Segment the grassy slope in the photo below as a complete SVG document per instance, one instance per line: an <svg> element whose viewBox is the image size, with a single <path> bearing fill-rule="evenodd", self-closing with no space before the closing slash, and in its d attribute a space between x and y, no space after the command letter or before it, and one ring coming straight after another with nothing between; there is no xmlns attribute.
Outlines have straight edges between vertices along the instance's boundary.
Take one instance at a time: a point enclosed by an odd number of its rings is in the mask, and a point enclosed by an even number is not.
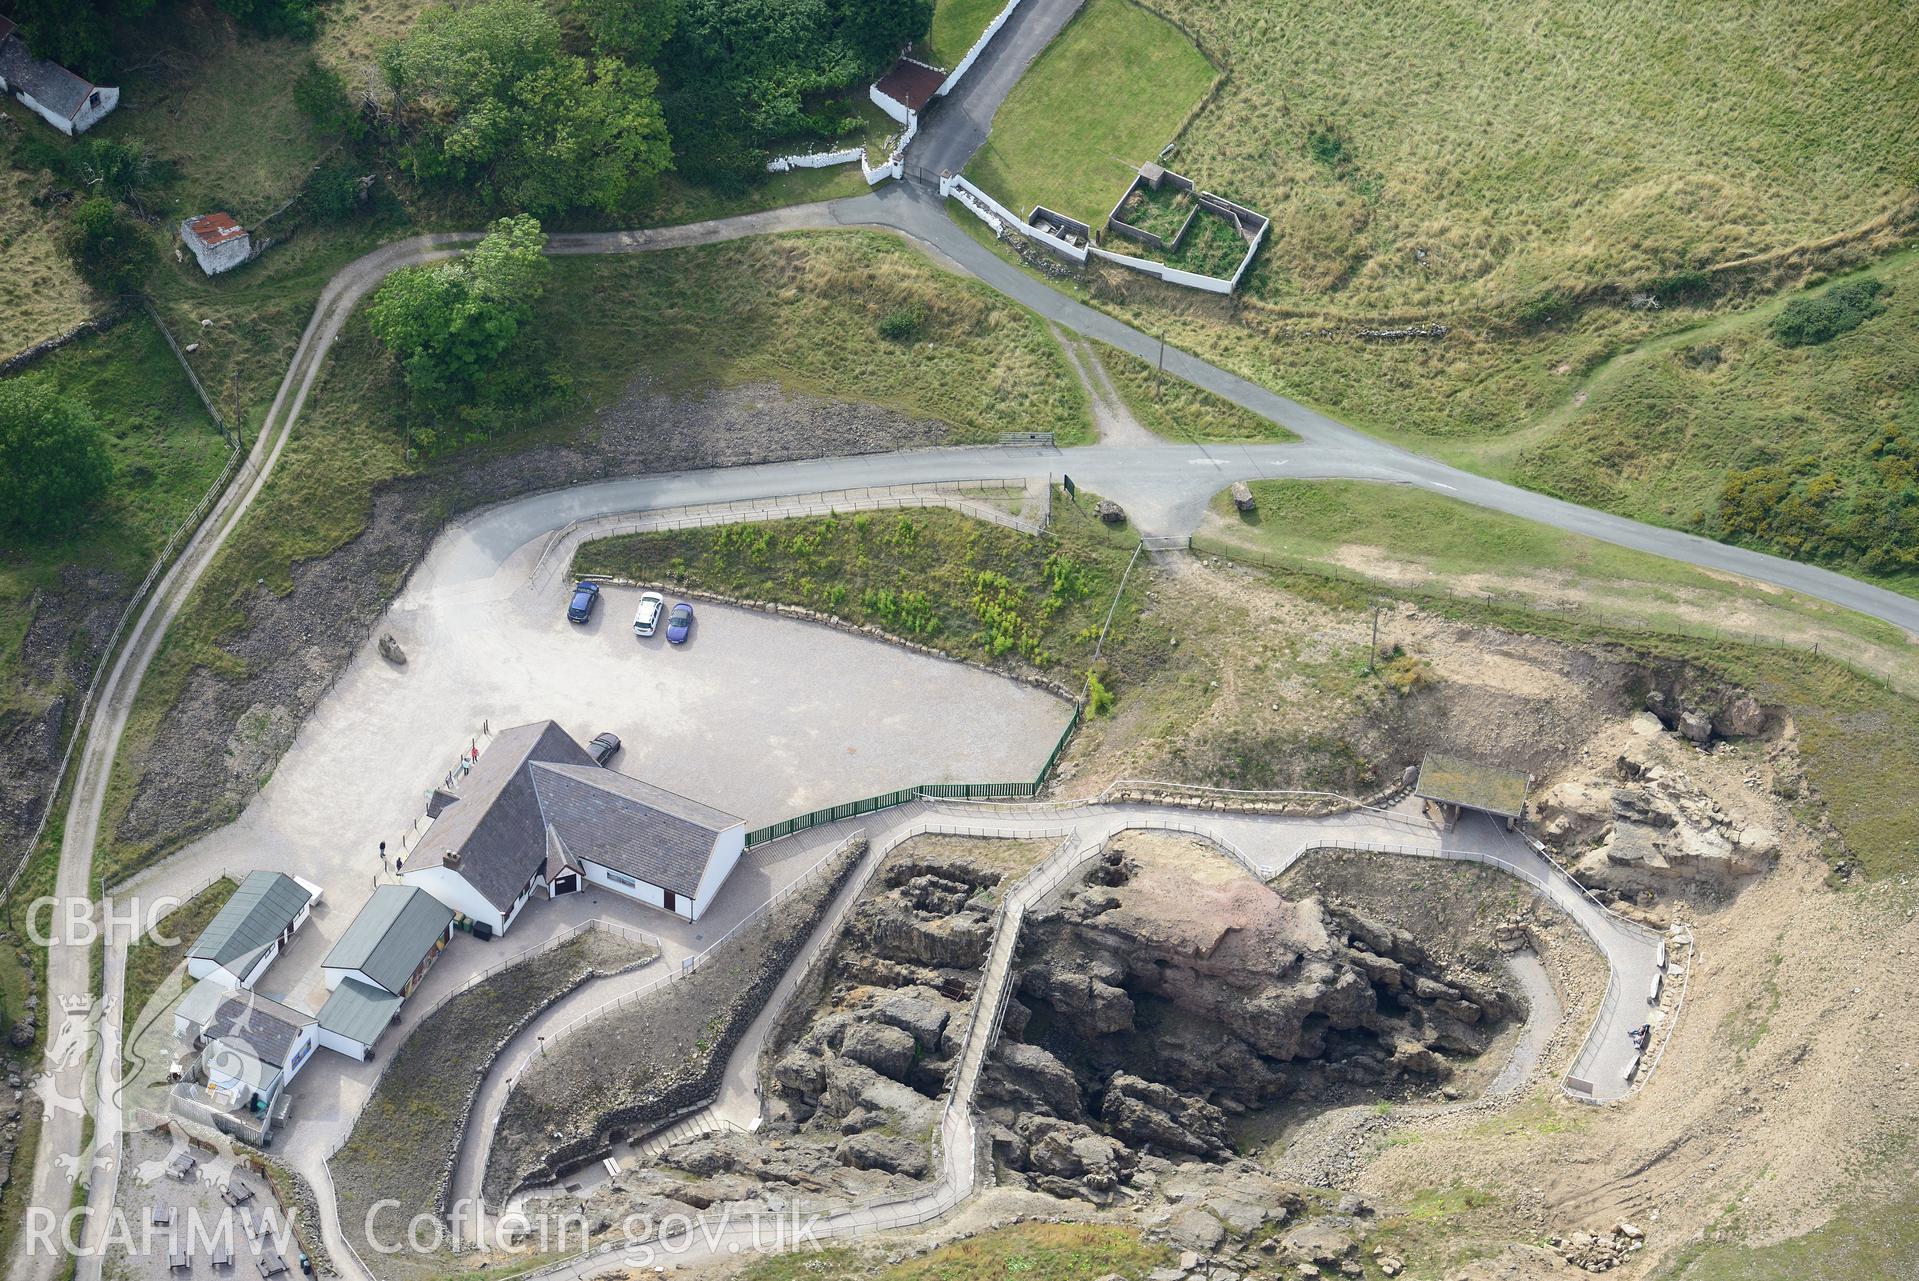
<svg viewBox="0 0 1919 1281"><path fill-rule="evenodd" d="M32 200L44 189L37 176L13 168L14 141L30 130L52 131L12 99L0 97L0 258L7 266L0 274L0 358L64 331L98 308L56 244L57 208L36 208Z"/></svg>
<svg viewBox="0 0 1919 1281"><path fill-rule="evenodd" d="M1867 445L1900 415L1919 419L1919 396L1897 390L1919 386L1919 251L1908 251L1871 273L1890 286L1884 312L1847 334L1820 345L1787 349L1772 338L1771 323L1781 304L1760 307L1654 345L1615 362L1591 381L1585 403L1555 416L1488 459L1509 465L1511 478L1529 486L1652 521L1683 526L1713 517L1725 471L1815 455L1843 477L1859 472Z"/></svg>
<svg viewBox="0 0 1919 1281"><path fill-rule="evenodd" d="M1135 541L1059 497L1052 532L1036 538L941 509L774 521L759 524L632 535L585 544L576 558L575 570L649 582L678 584L726 595L805 605L979 662L1009 661L1038 667L1071 684L1089 661L1100 625ZM1002 576L1005 587L980 582L988 574Z"/></svg>
<svg viewBox="0 0 1919 1281"><path fill-rule="evenodd" d="M1207 442L1236 442L1243 441L1286 442L1298 440L1295 434L1278 424L1170 375L1155 379L1155 366L1112 347L1098 346L1098 356L1135 419L1149 431L1171 440Z"/></svg>
<svg viewBox="0 0 1919 1281"><path fill-rule="evenodd" d="M1179 30L1128 0L1091 0L1043 53L998 110L990 137L968 168L969 178L1021 213L1040 203L1098 226L1130 182L1136 165L1156 158L1216 79L1215 69Z"/></svg>
<svg viewBox="0 0 1919 1281"><path fill-rule="evenodd" d="M951 69L962 59L995 16L1005 7L1006 0L936 0L931 27L926 38L915 50L915 55L937 66Z"/></svg>
<svg viewBox="0 0 1919 1281"><path fill-rule="evenodd" d="M1174 1256L1170 1247L1144 1242L1133 1228L1112 1225L1028 1222L986 1231L912 1259L889 1264L848 1249L798 1250L757 1260L740 1273L737 1281L815 1281L819 1278L848 1281L853 1278L871 1278L875 1281L1001 1281L1006 1277L1027 1276L1055 1281L1116 1275L1128 1281L1138 1281L1154 1268L1170 1265Z"/></svg>
<svg viewBox="0 0 1919 1281"><path fill-rule="evenodd" d="M71 344L18 377L41 379L90 403L103 423L116 471L111 489L90 518L68 536L36 543L13 541L0 558L0 709L15 707L37 710L61 690L25 688L19 667L21 642L33 616L35 592L57 584L64 569L105 570L121 576L129 589L141 577L173 528L191 511L225 464L225 446L157 330L137 312L105 334Z"/></svg>
<svg viewBox="0 0 1919 1281"><path fill-rule="evenodd" d="M134 1020L165 979L185 960L186 951L238 888L234 881L222 879L170 913L157 924L156 934L175 939L174 946L164 946L152 937L143 937L129 949L122 1005L123 1045L132 1046Z"/></svg>
<svg viewBox="0 0 1919 1281"><path fill-rule="evenodd" d="M772 378L796 390L873 401L951 422L961 439L983 439L1010 430L1054 431L1063 444L1086 440L1091 428L1082 392L1041 323L979 285L957 281L890 237L859 232L758 239L665 254L560 262L550 295L595 298L591 323L556 315L583 378L603 380L609 392L632 376L634 355L662 386L678 389ZM923 307L926 319L912 350L877 337L879 319L908 305Z"/></svg>
<svg viewBox="0 0 1919 1281"><path fill-rule="evenodd" d="M1812 8L1775 1L1732 7L1701 3L1571 3L1544 9L1515 0L1468 4L1438 0L1380 8L1314 0L1279 14L1228 0L1155 0L1229 70L1226 89L1181 139L1179 171L1275 217L1268 274L1255 292L1268 299L1300 298L1344 311L1456 310L1462 298L1528 296L1544 287L1646 277L1827 236L1876 217L1919 186L1919 61L1911 58L1911 24L1873 0L1848 0ZM1308 150L1315 129L1337 134L1348 155L1330 165Z"/></svg>

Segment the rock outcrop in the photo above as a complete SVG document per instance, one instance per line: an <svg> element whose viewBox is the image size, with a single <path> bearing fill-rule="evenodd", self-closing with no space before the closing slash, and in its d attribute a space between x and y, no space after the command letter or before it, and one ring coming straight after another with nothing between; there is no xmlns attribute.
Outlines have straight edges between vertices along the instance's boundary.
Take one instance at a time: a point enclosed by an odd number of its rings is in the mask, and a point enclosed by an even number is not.
<svg viewBox="0 0 1919 1281"><path fill-rule="evenodd" d="M1425 949L1409 934L1315 899L1288 901L1223 858L1187 841L1129 835L1116 840L1078 885L1027 916L1016 991L1028 1015L1020 1034L1005 1030L982 1083L981 1105L1000 1126L1000 1160L1049 1192L1074 1179L1055 1149L1088 1133L1107 1136L1143 1157L1219 1163L1233 1158L1232 1116L1327 1082L1434 1086L1450 1075L1452 1058L1478 1054L1515 1004L1491 985L1439 972ZM1087 1163L1097 1174L1079 1192L1098 1202L1108 1195L1107 1176L1128 1179L1121 1163ZM1035 1136L1064 1136L1037 1152Z"/></svg>

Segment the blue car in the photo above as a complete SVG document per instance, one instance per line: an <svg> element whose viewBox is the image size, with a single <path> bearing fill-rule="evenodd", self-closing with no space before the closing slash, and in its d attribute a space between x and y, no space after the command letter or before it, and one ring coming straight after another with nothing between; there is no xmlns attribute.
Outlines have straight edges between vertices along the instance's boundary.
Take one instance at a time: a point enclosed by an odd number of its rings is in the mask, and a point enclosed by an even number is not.
<svg viewBox="0 0 1919 1281"><path fill-rule="evenodd" d="M568 622L582 624L588 622L600 593L599 585L586 581L580 581L575 584L567 613Z"/></svg>
<svg viewBox="0 0 1919 1281"><path fill-rule="evenodd" d="M677 645L685 642L689 634L693 620L693 608L683 601L674 605L669 615L666 631L666 637L669 643Z"/></svg>

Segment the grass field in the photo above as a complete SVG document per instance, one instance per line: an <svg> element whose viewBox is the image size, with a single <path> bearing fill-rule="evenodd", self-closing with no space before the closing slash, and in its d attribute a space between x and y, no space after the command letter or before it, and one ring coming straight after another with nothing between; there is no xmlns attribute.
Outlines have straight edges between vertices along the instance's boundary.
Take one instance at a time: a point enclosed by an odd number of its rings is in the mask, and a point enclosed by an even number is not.
<svg viewBox="0 0 1919 1281"><path fill-rule="evenodd" d="M1120 350L1101 345L1097 349L1099 359L1134 416L1143 427L1169 440L1207 442L1263 441L1284 442L1296 440L1296 435L1283 426L1170 375L1155 379L1155 366Z"/></svg>
<svg viewBox="0 0 1919 1281"><path fill-rule="evenodd" d="M941 509L774 521L757 524L631 535L585 544L576 557L574 571L675 585L755 600L777 600L809 607L965 658L1040 668L1073 685L1091 658L1098 632L1135 540L1055 495L1053 530L1037 538Z"/></svg>
<svg viewBox="0 0 1919 1281"><path fill-rule="evenodd" d="M1467 6L1430 0L1383 9L1314 0L1280 13L1227 0L1156 0L1228 70L1224 91L1182 137L1178 170L1275 218L1261 298L1302 299L1350 313L1456 311L1464 301L1524 300L1546 290L1644 279L1832 235L1884 213L1919 186L1919 72L1909 19L1870 0L1807 7L1771 1L1749 5L1580 0L1546 10L1514 0Z"/></svg>
<svg viewBox="0 0 1919 1281"><path fill-rule="evenodd" d="M190 512L224 467L227 449L155 327L137 312L106 333L67 346L17 377L36 378L87 400L104 425L115 474L108 493L88 519L67 536L41 541L11 540L0 558L0 710L40 711L62 688L29 686L21 667L21 645L34 616L36 593L58 586L64 572L104 572L118 576L129 593L175 526Z"/></svg>
<svg viewBox="0 0 1919 1281"><path fill-rule="evenodd" d="M1125 190L1139 164L1156 159L1215 81L1216 69L1177 28L1128 0L1091 0L1033 64L995 115L991 136L968 167L968 177L1021 214L1040 203L1098 226Z"/></svg>
<svg viewBox="0 0 1919 1281"><path fill-rule="evenodd" d="M69 328L98 309L87 288L71 268L55 242L58 209L34 207L33 199L42 189L36 175L13 168L14 143L26 130L45 128L38 119L10 99L0 98L0 251L7 269L0 273L0 359Z"/></svg>
<svg viewBox="0 0 1919 1281"><path fill-rule="evenodd" d="M951 70L964 57L991 21L1005 6L1007 0L936 0L931 27L926 38L915 47L915 56L934 65Z"/></svg>

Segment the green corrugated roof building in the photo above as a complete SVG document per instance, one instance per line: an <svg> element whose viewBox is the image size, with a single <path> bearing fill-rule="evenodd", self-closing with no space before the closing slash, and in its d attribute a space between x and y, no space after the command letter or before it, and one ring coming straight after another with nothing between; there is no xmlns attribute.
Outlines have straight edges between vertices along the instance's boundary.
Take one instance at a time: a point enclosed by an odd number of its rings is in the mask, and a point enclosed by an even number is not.
<svg viewBox="0 0 1919 1281"><path fill-rule="evenodd" d="M298 920L313 896L290 875L260 869L248 875L188 952L189 970L200 978L215 965L244 982L261 954L273 946Z"/></svg>
<svg viewBox="0 0 1919 1281"><path fill-rule="evenodd" d="M352 1042L370 1049L398 1012L403 998L349 977L341 981L319 1012L318 1021L322 1032Z"/></svg>
<svg viewBox="0 0 1919 1281"><path fill-rule="evenodd" d="M325 969L357 972L391 994L403 995L421 963L445 934L454 916L452 910L416 886L380 885L322 962Z"/></svg>

